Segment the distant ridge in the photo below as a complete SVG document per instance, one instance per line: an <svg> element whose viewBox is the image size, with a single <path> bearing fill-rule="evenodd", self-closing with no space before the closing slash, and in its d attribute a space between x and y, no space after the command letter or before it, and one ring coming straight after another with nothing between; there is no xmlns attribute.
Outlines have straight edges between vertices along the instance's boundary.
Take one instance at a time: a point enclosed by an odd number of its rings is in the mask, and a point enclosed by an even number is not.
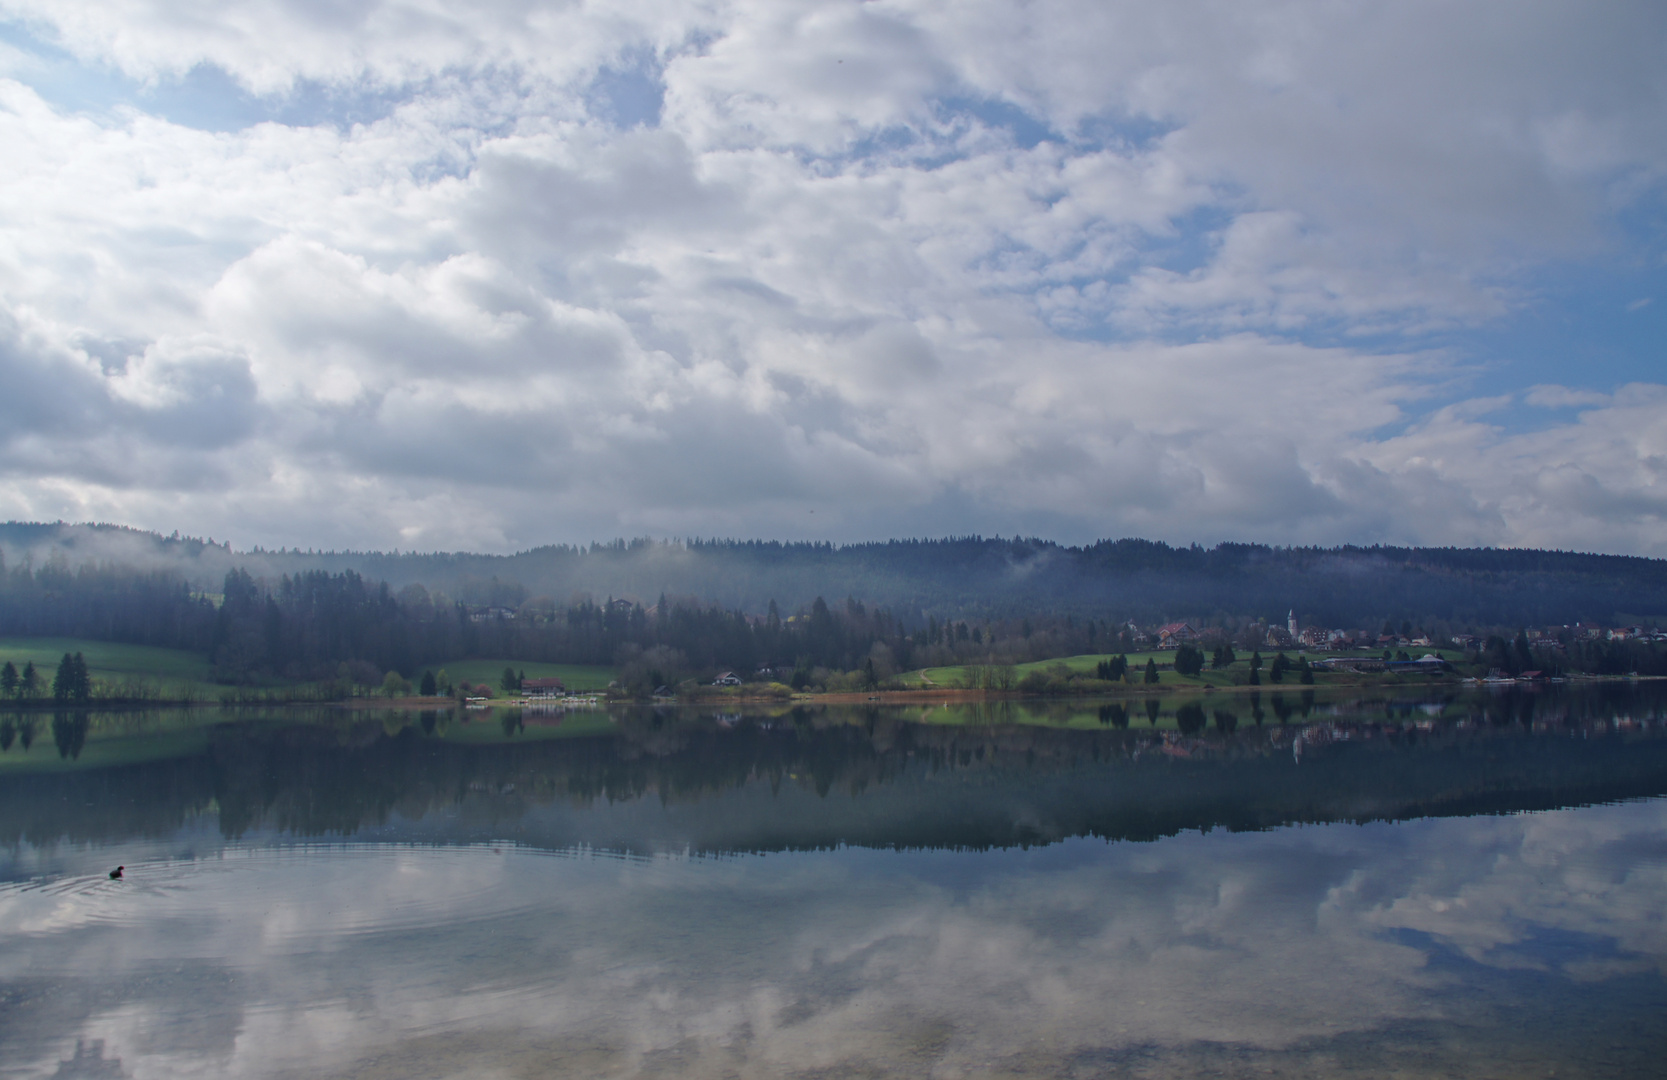
<svg viewBox="0 0 1667 1080"><path fill-rule="evenodd" d="M884 606L905 619L1003 617L1040 611L1102 619L1208 618L1254 614L1282 622L1293 607L1304 624L1359 626L1382 620L1441 621L1453 625L1551 625L1667 619L1667 559L1530 549L1375 546L1287 547L1225 542L1209 549L1130 538L1071 547L1039 538L958 537L849 543L736 540L619 540L582 546L548 545L510 555L233 549L228 544L107 524L8 522L0 526L0 551L7 563L115 564L176 573L197 587L211 592L236 567L268 579L307 570L353 571L398 589L415 583L468 603L514 605L542 595L564 604L576 594L631 599L651 606L661 594L707 600L725 607L761 613L772 600L790 612L820 596Z"/></svg>

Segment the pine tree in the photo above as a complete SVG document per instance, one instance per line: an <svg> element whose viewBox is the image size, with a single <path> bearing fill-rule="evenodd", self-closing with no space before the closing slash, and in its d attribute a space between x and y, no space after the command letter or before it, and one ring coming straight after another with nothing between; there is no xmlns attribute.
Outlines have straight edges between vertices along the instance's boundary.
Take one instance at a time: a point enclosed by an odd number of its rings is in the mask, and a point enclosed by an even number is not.
<svg viewBox="0 0 1667 1080"><path fill-rule="evenodd" d="M7 697L12 697L16 695L18 690L20 681L18 672L14 665L11 661L7 661L0 670L0 693Z"/></svg>
<svg viewBox="0 0 1667 1080"><path fill-rule="evenodd" d="M92 683L89 669L82 653L78 652L71 658L71 677L70 696L73 700L82 701L87 701L91 697Z"/></svg>
<svg viewBox="0 0 1667 1080"><path fill-rule="evenodd" d="M1159 681L1159 673L1154 659L1149 658L1143 677L1144 684L1157 684Z"/></svg>
<svg viewBox="0 0 1667 1080"><path fill-rule="evenodd" d="M437 683L436 678L433 672L425 670L420 683L420 694L425 697L431 697L436 695L437 691Z"/></svg>
<svg viewBox="0 0 1667 1080"><path fill-rule="evenodd" d="M1128 672L1128 661L1126 655L1118 655L1099 662L1096 669L1098 678L1108 681L1119 681L1125 678Z"/></svg>
<svg viewBox="0 0 1667 1080"><path fill-rule="evenodd" d="M52 687L53 698L58 701L64 701L70 697L74 681L74 666L71 654L65 653L62 658L53 678Z"/></svg>

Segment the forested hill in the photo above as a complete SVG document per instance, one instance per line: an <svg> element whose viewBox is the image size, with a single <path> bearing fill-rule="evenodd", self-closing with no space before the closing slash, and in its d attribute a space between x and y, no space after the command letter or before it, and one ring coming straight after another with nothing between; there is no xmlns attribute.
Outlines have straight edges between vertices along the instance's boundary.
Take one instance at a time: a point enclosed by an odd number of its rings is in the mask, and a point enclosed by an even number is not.
<svg viewBox="0 0 1667 1080"><path fill-rule="evenodd" d="M774 599L785 613L807 605L816 597L856 597L909 623L928 619L1017 618L1039 613L1150 623L1172 618L1263 617L1280 622L1291 608L1305 625L1371 626L1387 620L1467 626L1514 626L1667 619L1667 560L1535 550L1365 547L1289 548L1227 543L1208 549L1124 538L1075 548L1037 539L967 537L842 545L748 541L620 541L583 547L549 546L511 555L233 550L227 545L112 526L10 523L0 526L0 549L9 565L117 565L178 576L197 589L218 593L228 571L241 568L260 581L313 570L352 571L397 589L415 583L469 605L514 607L543 596L565 606L576 594L633 599L648 607L664 594L761 614Z"/></svg>

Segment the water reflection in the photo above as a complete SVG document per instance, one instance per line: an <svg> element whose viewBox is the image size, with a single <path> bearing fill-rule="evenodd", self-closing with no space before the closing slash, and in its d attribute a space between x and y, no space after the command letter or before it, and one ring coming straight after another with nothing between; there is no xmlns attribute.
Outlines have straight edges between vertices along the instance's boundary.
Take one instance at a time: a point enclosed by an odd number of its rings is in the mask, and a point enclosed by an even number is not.
<svg viewBox="0 0 1667 1080"><path fill-rule="evenodd" d="M137 1075L1035 1076L1247 1072L1443 1075L1469 1071L1651 1076L1662 1037L1639 1022L1661 1015L1667 806L1657 800L1616 807L1245 834L1189 833L1144 846L1077 840L1042 849L955 853L850 850L732 859L552 857L509 847L237 850L216 861L152 861L118 885L89 877L0 891L5 1065L48 1070L75 1040L99 1039Z"/></svg>
<svg viewBox="0 0 1667 1080"><path fill-rule="evenodd" d="M1659 695L1647 689L1612 693L1322 701L1276 693L1265 696L1275 719L1258 722L1262 696L1172 704L1152 723L1159 701L1046 704L1041 719L1006 702L964 710L794 708L718 715L678 709L642 709L580 715L514 710L495 713L298 711L225 715L55 714L51 746L0 753L0 768L17 764L0 787L0 843L28 845L164 837L188 822L206 821L228 842L269 834L463 842L499 837L555 848L583 845L636 853L683 851L739 852L858 845L966 849L1050 842L1073 836L1144 840L1188 830L1512 811L1667 793L1667 737ZM1131 708L1148 714L1148 723L1130 723Z"/></svg>
<svg viewBox="0 0 1667 1080"><path fill-rule="evenodd" d="M1180 702L1050 703L1049 723L993 706L976 721L892 710L779 710L718 716L665 709L602 714L249 714L240 718L144 717L51 717L53 742L0 762L0 1030L0 1073L47 1076L890 1076L1469 1075L1652 1076L1667 1050L1667 735L1648 687L1598 693L1341 700L1293 693Z"/></svg>
<svg viewBox="0 0 1667 1080"><path fill-rule="evenodd" d="M85 709L72 712L58 712L54 714L51 726L55 745L61 758L78 759L85 744L90 726L90 715Z"/></svg>

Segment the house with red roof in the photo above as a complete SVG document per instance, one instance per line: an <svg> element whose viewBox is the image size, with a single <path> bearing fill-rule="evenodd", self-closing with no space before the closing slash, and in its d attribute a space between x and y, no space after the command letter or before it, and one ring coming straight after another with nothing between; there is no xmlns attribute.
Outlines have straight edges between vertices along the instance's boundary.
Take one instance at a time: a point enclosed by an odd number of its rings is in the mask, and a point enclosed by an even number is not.
<svg viewBox="0 0 1667 1080"><path fill-rule="evenodd" d="M1174 648L1184 643L1196 642L1199 637L1197 631L1184 621L1161 626L1157 633L1160 648Z"/></svg>

